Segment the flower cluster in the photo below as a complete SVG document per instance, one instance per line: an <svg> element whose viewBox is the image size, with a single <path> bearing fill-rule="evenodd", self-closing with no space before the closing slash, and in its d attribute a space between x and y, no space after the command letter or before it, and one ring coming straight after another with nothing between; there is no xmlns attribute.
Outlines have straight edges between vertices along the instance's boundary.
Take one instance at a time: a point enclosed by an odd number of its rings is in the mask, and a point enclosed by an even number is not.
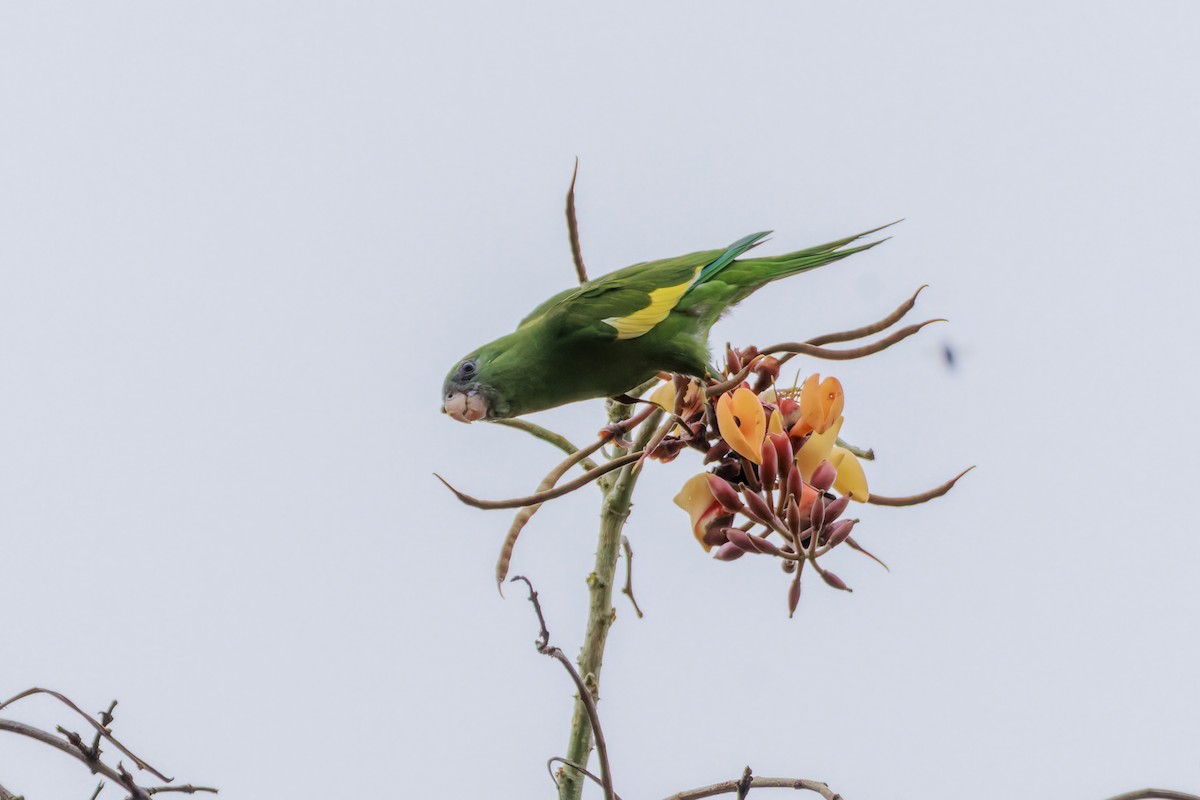
<svg viewBox="0 0 1200 800"><path fill-rule="evenodd" d="M776 388L781 362L773 357L729 350L725 374L735 378L705 392L699 385L664 384L650 399L667 409L674 400L680 409L681 426L662 443L654 455L668 461L685 445L704 450L711 470L688 479L674 501L690 515L692 532L701 545L722 561L733 561L749 553L782 559L784 570L793 575L788 601L793 614L799 599L801 575L807 562L830 586L849 591L842 579L819 564L817 559L843 543L861 551L850 535L859 520L842 518L850 502L867 502L870 497L865 474L856 452L838 439L843 424L844 392L837 378L810 374L798 388ZM754 376L754 383L736 380L737 375Z"/></svg>

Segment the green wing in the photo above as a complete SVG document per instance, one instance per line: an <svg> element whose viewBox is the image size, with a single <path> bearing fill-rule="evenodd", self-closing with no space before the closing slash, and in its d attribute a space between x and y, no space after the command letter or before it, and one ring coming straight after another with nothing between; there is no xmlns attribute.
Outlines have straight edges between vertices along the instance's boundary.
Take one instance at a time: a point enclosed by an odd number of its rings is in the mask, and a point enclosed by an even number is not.
<svg viewBox="0 0 1200 800"><path fill-rule="evenodd" d="M701 251L674 258L636 264L603 276L573 291L561 293L540 306L523 321L523 326L541 318L565 331L587 331L623 339L632 339L645 335L666 318L690 289L720 271L768 234L758 233L740 240L724 250Z"/></svg>

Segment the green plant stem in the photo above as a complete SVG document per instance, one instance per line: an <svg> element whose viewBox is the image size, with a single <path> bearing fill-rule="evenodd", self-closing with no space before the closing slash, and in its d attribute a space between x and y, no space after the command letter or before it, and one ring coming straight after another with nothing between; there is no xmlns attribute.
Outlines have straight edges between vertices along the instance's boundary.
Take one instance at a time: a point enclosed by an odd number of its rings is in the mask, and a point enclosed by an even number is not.
<svg viewBox="0 0 1200 800"><path fill-rule="evenodd" d="M618 555L620 551L622 531L630 512L632 493L640 472L639 464L633 463L622 468L604 489L598 544L594 569L587 579L589 590L589 613L584 641L577 664L579 672L595 700L599 702L599 680L607 636L616 615L612 603ZM593 748L593 734L584 704L577 698L574 707L566 756L566 760L586 767ZM564 766L559 784L559 800L579 800L583 786L583 776L572 767ZM656 412L643 425L635 450L645 446L656 429L661 412ZM631 406L615 405L610 409L610 418L614 423L626 418L632 410ZM630 451L619 448L613 457L618 457Z"/></svg>

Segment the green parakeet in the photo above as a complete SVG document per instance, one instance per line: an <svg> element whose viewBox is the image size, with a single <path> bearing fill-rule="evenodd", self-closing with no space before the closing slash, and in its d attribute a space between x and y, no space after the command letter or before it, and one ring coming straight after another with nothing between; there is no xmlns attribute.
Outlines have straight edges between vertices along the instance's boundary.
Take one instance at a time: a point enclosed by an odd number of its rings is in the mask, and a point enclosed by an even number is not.
<svg viewBox="0 0 1200 800"><path fill-rule="evenodd" d="M708 333L722 313L769 282L831 263L879 244L849 245L880 228L800 251L772 257L738 259L771 232L754 233L721 250L702 251L670 259L634 264L550 297L521 321L515 331L473 351L458 362L446 378L443 387L443 411L462 422L510 418L585 399L618 396L664 371L702 377L709 371Z"/></svg>

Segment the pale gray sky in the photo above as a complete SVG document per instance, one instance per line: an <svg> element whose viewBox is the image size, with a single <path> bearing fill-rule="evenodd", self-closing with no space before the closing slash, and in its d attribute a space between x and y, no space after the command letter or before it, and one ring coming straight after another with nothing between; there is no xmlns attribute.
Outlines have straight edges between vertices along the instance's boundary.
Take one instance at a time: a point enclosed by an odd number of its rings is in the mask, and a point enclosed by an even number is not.
<svg viewBox="0 0 1200 800"><path fill-rule="evenodd" d="M533 651L535 623L521 593L497 597L491 567L510 516L461 508L431 477L433 470L490 498L529 491L557 458L546 446L504 428L457 424L437 413L441 377L461 354L500 334L572 277L561 209L573 157L579 155L583 248L593 273L776 230L764 253L795 249L903 217L887 245L748 301L714 330L714 341L764 344L871 321L926 282L916 315L953 320L863 364L806 366L844 379L848 437L880 453L868 476L880 493L907 493L979 464L949 498L915 510L866 509L860 539L891 565L890 574L848 552L832 564L856 592L852 596L810 582L796 619L786 619L785 582L772 563L712 563L695 544L670 497L699 464L685 458L645 476L630 523L643 621L618 601L601 702L619 792L645 799L755 771L823 779L851 800L1046 797L1093 800L1150 783L1200 791L1200 688L1197 683L1200 538L1186 504L1197 482L1197 269L1188 236L1200 212L1199 7L1190 2L644 4L45 2L0 7L0 696L44 684L96 710L119 697L117 733L169 775L220 786L224 797L551 797L544 761L564 750L572 687L556 665ZM594 538L594 492L546 506L521 541L513 567L538 583L555 642L572 654L579 645ZM95 783L82 767L31 743L0 738L0 783L36 798L85 797ZM539 420L583 441L602 424L600 402L545 413ZM52 727L66 718L46 701L31 700L19 717ZM938 355L945 341L958 350L960 370L948 373Z"/></svg>

